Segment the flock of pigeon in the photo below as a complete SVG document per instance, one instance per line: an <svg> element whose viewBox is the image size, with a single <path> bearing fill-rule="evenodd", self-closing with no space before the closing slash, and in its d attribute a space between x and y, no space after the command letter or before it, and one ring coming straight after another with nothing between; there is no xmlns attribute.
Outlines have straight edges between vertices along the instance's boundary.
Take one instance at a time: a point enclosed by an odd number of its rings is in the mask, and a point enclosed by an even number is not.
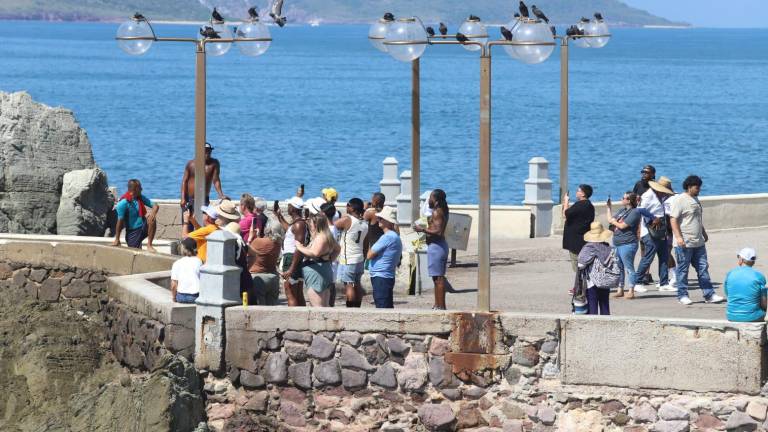
<svg viewBox="0 0 768 432"><path fill-rule="evenodd" d="M278 26L282 27L287 23L287 18L281 14L282 12L284 0L275 0L272 4L269 15ZM201 35L202 36L209 39L220 39L220 34L212 26L205 26L199 30ZM224 17L220 14L216 8L214 8L212 14L212 18L214 22L224 22ZM258 20L259 16L257 10L254 6L248 9L249 17L253 20ZM241 32L236 34L242 36Z"/></svg>
<svg viewBox="0 0 768 432"><path fill-rule="evenodd" d="M530 11L524 1L519 1L519 13L514 14L515 20L530 19L531 11L537 20L549 24L550 20L536 5L532 5ZM586 33L581 29L576 25L572 25L565 31L568 37L582 36ZM504 40L511 41L513 38L513 31L504 26L500 26L500 31ZM454 38L461 43L465 43L469 41L469 37L457 31ZM446 36L448 32L447 26L441 22L438 28L440 35ZM435 37L436 33L433 27L426 27L426 31L429 37ZM384 14L384 20L390 21L394 21L394 16L390 13ZM603 21L602 13L596 12L594 16L596 20ZM469 16L469 21L481 21L476 15ZM549 26L553 36L557 35L555 26ZM583 16L580 21L582 24L591 21Z"/></svg>

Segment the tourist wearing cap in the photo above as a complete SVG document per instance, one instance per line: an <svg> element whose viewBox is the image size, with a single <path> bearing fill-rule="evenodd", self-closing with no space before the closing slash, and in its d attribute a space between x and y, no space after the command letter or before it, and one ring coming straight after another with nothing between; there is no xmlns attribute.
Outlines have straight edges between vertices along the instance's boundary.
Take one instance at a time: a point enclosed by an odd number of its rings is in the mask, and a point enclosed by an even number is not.
<svg viewBox="0 0 768 432"><path fill-rule="evenodd" d="M727 298L727 309L726 313L728 321L743 322L757 322L764 321L766 312L767 300L766 295L766 279L764 275L753 268L756 261L757 255L753 248L743 248L737 255L738 267L730 271L725 278L724 291Z"/></svg>
<svg viewBox="0 0 768 432"><path fill-rule="evenodd" d="M609 243L613 235L611 231L605 229L600 222L595 221L591 223L589 231L583 237L585 244L578 255L577 262L579 270L577 277L579 287L586 286L585 294L587 301L589 315L610 315L609 300L611 287L598 287L597 272L598 265L595 260L599 260L603 267L608 267L612 258Z"/></svg>
<svg viewBox="0 0 768 432"><path fill-rule="evenodd" d="M593 190L591 186L586 184L582 184L577 187L576 196L577 200L572 206L569 202L569 195L567 191L563 198L563 211L562 215L564 220L563 238L562 247L569 251L573 271L578 272L577 259L578 255L585 244L583 237L590 229L590 224L595 220L595 212L594 207L589 199L592 195Z"/></svg>
<svg viewBox="0 0 768 432"><path fill-rule="evenodd" d="M649 271L654 258L657 257L660 289L669 290L668 247L667 237L668 225L664 205L664 201L674 194L671 188L671 180L663 176L657 181L651 179L648 183L650 187L641 197L638 208L646 210L652 217L649 223L641 223L640 228L640 236L641 242L644 246L644 251L636 271L635 288L637 292L644 292L648 289L643 287L644 277Z"/></svg>
<svg viewBox="0 0 768 432"><path fill-rule="evenodd" d="M191 238L185 238L181 243L180 250L182 257L173 263L171 273L171 291L173 301L180 303L194 303L199 295L199 275L202 262L196 255L197 251L197 245L195 240Z"/></svg>
<svg viewBox="0 0 768 432"><path fill-rule="evenodd" d="M402 250L402 242L395 228L397 223L394 208L386 206L375 215L384 234L372 245L367 253L367 259L371 260L369 269L373 288L374 303L377 308L394 308L393 295L395 280L396 268L400 261Z"/></svg>
<svg viewBox="0 0 768 432"><path fill-rule="evenodd" d="M190 210L184 211L184 223L182 229L182 238L190 238L196 241L197 245L197 255L203 263L207 260L207 236L219 229L218 223L223 223L223 219L220 222L218 214L213 206L202 206L203 218L203 227L199 224ZM193 227L193 231L189 233L189 227Z"/></svg>
<svg viewBox="0 0 768 432"><path fill-rule="evenodd" d="M296 248L297 244L306 244L308 240L308 230L303 216L304 202L300 197L295 196L287 201L287 211L290 221L285 218L278 207L275 214L285 233L282 250L281 267L281 276L284 280L284 288L288 306L306 306L303 291L303 278L301 267L303 256Z"/></svg>
<svg viewBox="0 0 768 432"><path fill-rule="evenodd" d="M691 265L696 269L699 285L706 303L720 303L725 299L716 294L712 285L708 269L707 253L705 244L709 239L703 224L703 209L698 198L703 183L700 177L692 175L684 179L683 186L685 192L678 195L673 203L670 218L674 238L677 263L677 296L680 303L684 305L689 305L693 303L688 295L687 282L689 268Z"/></svg>
<svg viewBox="0 0 768 432"><path fill-rule="evenodd" d="M335 260L339 252L339 246L330 230L327 217L322 213L317 213L310 216L308 222L311 240L308 246L296 243L296 251L301 253L305 257L301 269L305 285L307 289L307 298L311 306L318 307L329 307L331 288L333 281L333 272L331 263Z"/></svg>
<svg viewBox="0 0 768 432"><path fill-rule="evenodd" d="M214 148L210 143L205 142L205 177L206 181L205 188L205 196L202 205L209 205L210 201L210 194L211 184L216 188L219 199L229 199L222 191L220 176L220 164L218 160L212 157L212 152ZM185 167L181 185L181 195L180 204L182 213L188 209L194 210L195 196L195 168L194 160L189 160ZM194 228L189 227L190 231Z"/></svg>
<svg viewBox="0 0 768 432"><path fill-rule="evenodd" d="M338 201L339 195L337 191L333 187L328 187L321 190L322 196L326 203L333 205L335 209L336 201ZM341 213L337 210L335 210L333 217L329 217L329 221L332 223L336 222L341 216Z"/></svg>

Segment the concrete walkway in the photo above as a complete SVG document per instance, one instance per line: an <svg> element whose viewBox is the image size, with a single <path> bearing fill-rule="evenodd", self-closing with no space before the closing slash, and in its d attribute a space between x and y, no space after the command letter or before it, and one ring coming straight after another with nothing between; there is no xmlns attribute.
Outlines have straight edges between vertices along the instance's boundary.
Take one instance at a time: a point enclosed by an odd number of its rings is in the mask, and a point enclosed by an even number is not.
<svg viewBox="0 0 768 432"><path fill-rule="evenodd" d="M566 252L561 249L561 237L500 241L492 241L492 270L491 305L493 310L523 312L558 313L570 313L570 296L567 291L572 284L574 275ZM691 283L690 297L695 303L686 307L676 302L676 293L670 292L648 291L631 300L612 298L610 304L612 314L626 316L641 316L725 319L725 305L705 304L695 281L695 271L691 270L689 276ZM724 296L721 286L727 272L736 265L736 254L742 247L750 246L758 250L758 261L756 268L764 273L768 273L768 264L759 258L763 253L768 261L768 249L763 246L768 243L768 229L746 229L712 232L707 245L712 279L717 293ZM471 244L468 252L458 254L457 266L448 270L448 278L458 293L448 294L447 303L450 309L474 310L477 302L476 290L477 266L476 245ZM396 307L431 308L433 301L433 292L429 290L420 296L397 296ZM655 261L651 269L656 281L658 268Z"/></svg>

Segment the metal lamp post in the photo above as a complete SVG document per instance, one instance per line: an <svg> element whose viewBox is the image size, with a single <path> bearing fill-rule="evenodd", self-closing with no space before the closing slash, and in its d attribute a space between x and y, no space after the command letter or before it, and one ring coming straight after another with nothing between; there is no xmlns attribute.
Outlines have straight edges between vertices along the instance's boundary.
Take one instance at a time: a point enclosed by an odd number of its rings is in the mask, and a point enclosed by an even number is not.
<svg viewBox="0 0 768 432"><path fill-rule="evenodd" d="M559 180L560 186L559 194L560 202L563 203L564 197L568 190L569 131L569 40L573 40L575 45L582 48L602 48L607 44L611 36L607 25L601 17L587 22L582 21L569 29L565 36L557 36L560 41L561 70L560 77L561 82L560 101L560 165Z"/></svg>
<svg viewBox="0 0 768 432"><path fill-rule="evenodd" d="M525 18L516 20L510 25L513 36L512 40L503 40L489 41L483 25L477 17L472 16L459 28L470 34L444 35L429 36L419 18L406 18L390 24L383 44L386 48L388 53L398 60L406 62L417 62L428 45L461 45L469 51L476 51L480 53L480 132L479 155L479 215L478 230L479 234L478 249L478 297L477 310L486 312L490 310L490 204L491 182L491 55L493 46L503 46L512 57L529 64L541 63L550 56L555 46L553 36L548 25L539 20ZM414 67L414 82L417 89L418 69ZM418 137L418 123L414 120L414 136ZM413 180L414 187L418 188L418 182ZM418 189L411 196L418 196ZM414 154L414 159L418 161L418 156ZM419 150L414 145L414 151Z"/></svg>
<svg viewBox="0 0 768 432"><path fill-rule="evenodd" d="M196 50L195 81L195 149L194 168L195 178L194 189L195 193L194 214L197 220L202 220L201 206L205 205L206 189L205 161L206 123L206 55L220 56L226 54L231 47L232 43L236 43L241 53L247 56L260 56L266 52L272 40L268 28L258 20L258 16L253 15L238 28L235 37L226 24L215 11L209 23L201 27L197 38L167 38L157 37L149 20L138 13L119 27L116 39L120 48L130 55L141 55L147 52L154 42L182 42L195 44Z"/></svg>

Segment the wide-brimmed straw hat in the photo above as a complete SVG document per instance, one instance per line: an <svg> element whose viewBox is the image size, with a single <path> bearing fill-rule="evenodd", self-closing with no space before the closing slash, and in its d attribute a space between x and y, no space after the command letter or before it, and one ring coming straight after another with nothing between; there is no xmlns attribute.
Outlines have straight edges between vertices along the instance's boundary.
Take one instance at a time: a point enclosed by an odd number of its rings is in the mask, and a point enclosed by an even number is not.
<svg viewBox="0 0 768 432"><path fill-rule="evenodd" d="M604 228L600 222L595 221L590 224L590 229L583 237L586 242L608 242L611 238L613 236L613 232Z"/></svg>
<svg viewBox="0 0 768 432"><path fill-rule="evenodd" d="M384 206L380 213L376 213L377 217L389 222L393 224L397 224L396 216L396 212L394 208L389 206Z"/></svg>
<svg viewBox="0 0 768 432"><path fill-rule="evenodd" d="M216 208L219 217L235 222L239 221L241 217L235 204L230 200L222 200Z"/></svg>
<svg viewBox="0 0 768 432"><path fill-rule="evenodd" d="M666 176L661 176L658 181L650 180L648 183L651 188L656 191L672 195L674 193L671 189L672 185L672 181Z"/></svg>

